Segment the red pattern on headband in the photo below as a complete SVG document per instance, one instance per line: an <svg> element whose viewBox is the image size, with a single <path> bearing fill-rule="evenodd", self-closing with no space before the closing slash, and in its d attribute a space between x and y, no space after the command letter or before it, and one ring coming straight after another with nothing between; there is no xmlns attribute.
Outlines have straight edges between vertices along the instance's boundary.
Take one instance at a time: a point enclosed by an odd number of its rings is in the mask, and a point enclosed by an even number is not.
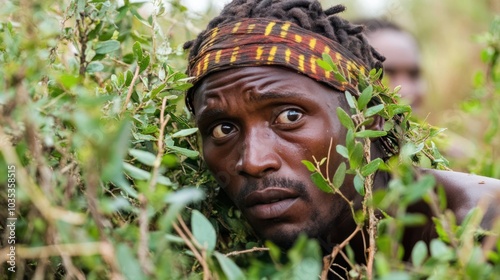
<svg viewBox="0 0 500 280"><path fill-rule="evenodd" d="M238 67L268 65L275 65L290 68L304 74L317 81L325 83L340 91L348 91L357 96L358 92L357 87L359 74L364 76L367 68L362 61L336 42L323 36L300 27L290 22L257 18L249 18L236 22L226 23L207 32L204 36L199 54L189 62L188 74L194 78L193 85L208 74L217 71ZM349 81L341 81L335 78L332 72L326 71L317 65L317 60L321 58L323 53L329 54L337 67ZM187 100L190 104L192 92L188 90Z"/></svg>

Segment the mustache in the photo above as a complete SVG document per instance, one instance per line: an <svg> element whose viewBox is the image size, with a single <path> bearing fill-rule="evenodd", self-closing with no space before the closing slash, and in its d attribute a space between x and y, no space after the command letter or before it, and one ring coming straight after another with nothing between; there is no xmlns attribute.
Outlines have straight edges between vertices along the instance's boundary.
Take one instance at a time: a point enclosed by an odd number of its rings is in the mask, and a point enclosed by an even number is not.
<svg viewBox="0 0 500 280"><path fill-rule="evenodd" d="M235 201L236 205L243 205L243 202L246 196L255 191L261 190L272 187L277 187L286 189L290 189L294 191L304 200L309 201L310 198L306 190L306 186L303 182L286 178L265 178L262 180L257 182L257 181L247 182L244 186L241 192L236 196Z"/></svg>

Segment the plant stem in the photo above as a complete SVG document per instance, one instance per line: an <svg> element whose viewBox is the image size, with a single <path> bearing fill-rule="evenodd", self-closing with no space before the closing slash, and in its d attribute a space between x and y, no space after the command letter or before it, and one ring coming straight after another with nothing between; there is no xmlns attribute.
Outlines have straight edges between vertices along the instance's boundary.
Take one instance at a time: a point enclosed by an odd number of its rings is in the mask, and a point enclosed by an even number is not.
<svg viewBox="0 0 500 280"><path fill-rule="evenodd" d="M376 250L376 242L377 226L378 220L375 214L374 206L369 206L373 199L373 173L365 178L364 186L365 188L365 194L363 202L363 213L368 214L368 226L369 242L369 246L367 250L368 254L367 263L367 279L373 279L373 274L374 258ZM371 147L371 140L368 138L364 140L364 154L367 165L371 160L371 155L370 151Z"/></svg>

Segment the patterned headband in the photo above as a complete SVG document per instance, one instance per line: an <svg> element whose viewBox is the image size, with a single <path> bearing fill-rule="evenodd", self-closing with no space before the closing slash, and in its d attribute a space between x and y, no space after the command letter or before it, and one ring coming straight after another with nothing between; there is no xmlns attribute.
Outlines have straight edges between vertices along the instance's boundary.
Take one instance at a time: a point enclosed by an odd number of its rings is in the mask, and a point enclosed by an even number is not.
<svg viewBox="0 0 500 280"><path fill-rule="evenodd" d="M191 82L195 84L208 74L213 72L237 67L271 65L287 67L306 75L317 81L325 83L342 92L347 90L356 96L358 95L357 85L358 75L365 75L367 68L362 61L345 48L336 42L323 36L300 27L290 22L257 18L248 18L235 22L226 23L209 31L204 35L200 50L197 56L190 60L187 73L195 79ZM318 66L317 61L324 53L329 54L338 69L349 81L341 81L335 78L333 73ZM186 104L193 113L192 103L193 88L187 92Z"/></svg>

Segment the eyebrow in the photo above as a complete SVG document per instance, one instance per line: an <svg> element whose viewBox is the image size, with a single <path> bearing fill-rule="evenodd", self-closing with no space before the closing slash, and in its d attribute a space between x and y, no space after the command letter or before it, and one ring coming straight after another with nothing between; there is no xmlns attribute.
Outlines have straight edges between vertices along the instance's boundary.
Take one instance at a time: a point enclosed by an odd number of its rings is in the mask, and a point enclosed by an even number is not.
<svg viewBox="0 0 500 280"><path fill-rule="evenodd" d="M300 93L292 91L285 90L283 91L270 91L259 94L255 96L251 96L250 99L252 101L256 101L271 100L276 99L291 98L304 97L305 95L304 93Z"/></svg>
<svg viewBox="0 0 500 280"><path fill-rule="evenodd" d="M217 118L225 114L225 110L214 108L216 109L209 109L203 110L201 114L198 115L197 119L199 123L203 123L208 119L212 119Z"/></svg>
<svg viewBox="0 0 500 280"><path fill-rule="evenodd" d="M272 90L274 91L268 91L260 94L254 95L255 94L250 95L249 101L255 102L262 101L276 100L280 100L288 98L298 98L303 99L308 93L305 94L293 91L286 90L282 91ZM203 124L205 121L215 119L220 117L226 115L226 110L218 108L209 108L202 111L202 113L198 115L198 123ZM210 93L206 95L210 98L210 94Z"/></svg>

